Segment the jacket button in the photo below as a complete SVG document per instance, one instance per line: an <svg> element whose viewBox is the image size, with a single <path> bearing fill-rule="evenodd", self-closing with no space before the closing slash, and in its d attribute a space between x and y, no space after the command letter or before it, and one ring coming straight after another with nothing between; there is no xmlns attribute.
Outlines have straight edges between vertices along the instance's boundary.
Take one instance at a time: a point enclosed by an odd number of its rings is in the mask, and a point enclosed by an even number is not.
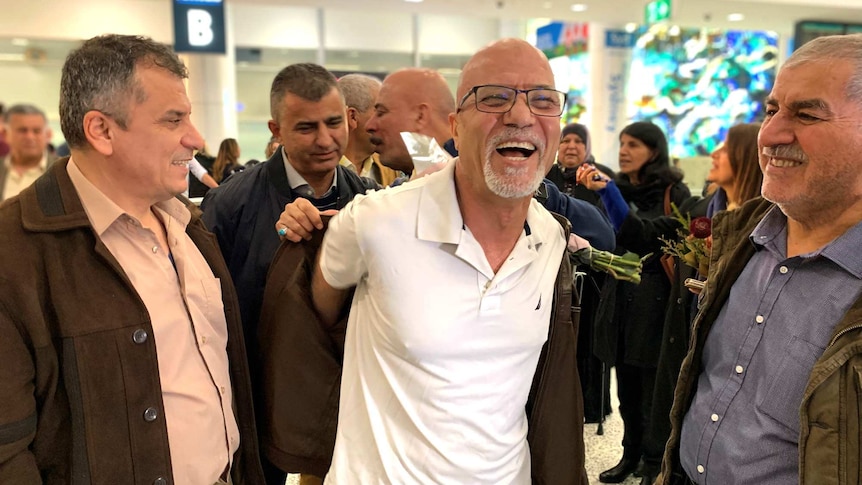
<svg viewBox="0 0 862 485"><path fill-rule="evenodd" d="M167 481L166 479L162 477L159 477L154 480L153 485L167 485Z"/></svg>
<svg viewBox="0 0 862 485"><path fill-rule="evenodd" d="M683 302L682 298L677 298L677 304L682 304L682 300Z"/></svg>
<svg viewBox="0 0 862 485"><path fill-rule="evenodd" d="M145 410L143 417L144 416L145 421L149 422L153 422L157 419L158 415L157 409L153 407L150 407Z"/></svg>
<svg viewBox="0 0 862 485"><path fill-rule="evenodd" d="M669 339L669 343L674 343L675 341L675 337L670 337Z"/></svg>
<svg viewBox="0 0 862 485"><path fill-rule="evenodd" d="M146 341L148 337L148 333L143 329L138 329L133 332L132 340L137 344L142 344Z"/></svg>

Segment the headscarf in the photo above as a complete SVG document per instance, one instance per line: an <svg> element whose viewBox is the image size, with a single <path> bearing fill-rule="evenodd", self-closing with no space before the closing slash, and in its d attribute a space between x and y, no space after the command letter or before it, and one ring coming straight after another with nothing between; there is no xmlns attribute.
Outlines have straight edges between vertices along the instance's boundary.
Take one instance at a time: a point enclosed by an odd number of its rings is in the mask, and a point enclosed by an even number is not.
<svg viewBox="0 0 862 485"><path fill-rule="evenodd" d="M588 128L585 125L577 123L569 123L561 131L560 141L566 136L570 134L577 134L585 144L585 152L584 163L594 163L594 159L591 153L591 142Z"/></svg>

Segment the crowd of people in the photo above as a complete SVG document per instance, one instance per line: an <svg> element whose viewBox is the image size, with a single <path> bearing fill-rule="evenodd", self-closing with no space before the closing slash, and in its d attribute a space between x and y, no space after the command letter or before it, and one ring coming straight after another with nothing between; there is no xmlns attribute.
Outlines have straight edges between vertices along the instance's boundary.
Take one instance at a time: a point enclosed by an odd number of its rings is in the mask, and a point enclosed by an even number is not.
<svg viewBox="0 0 862 485"><path fill-rule="evenodd" d="M523 40L501 39L477 51L464 66L455 95L436 70L406 67L380 80L360 73L337 78L322 66L305 62L284 67L272 80L267 161L243 163L236 139L224 139L213 158L190 118L186 67L170 49L145 37L110 34L88 39L62 65L59 118L70 156L56 157L47 150L51 134L44 111L25 103L2 109L0 185L0 395L0 483L284 484L288 473L299 474L302 485L367 483L552 484L621 483L634 473L643 485L736 484L859 484L861 479L862 258L862 174L854 161L862 140L862 34L822 37L803 45L781 67L761 122L734 125L714 153L704 193L693 196L670 161L667 136L651 122L633 122L620 131L617 164L593 158L587 126L559 123L567 102L543 53ZM603 421L610 410L609 371L614 370L624 430L620 462L597 477L586 477L583 423ZM568 249L581 238L598 250L637 254L644 262L639 284L594 270L574 267ZM684 219L710 219L708 266L661 254L670 241L685 241ZM433 139L451 160L420 170L401 133ZM190 173L207 187L199 208L188 199Z"/></svg>

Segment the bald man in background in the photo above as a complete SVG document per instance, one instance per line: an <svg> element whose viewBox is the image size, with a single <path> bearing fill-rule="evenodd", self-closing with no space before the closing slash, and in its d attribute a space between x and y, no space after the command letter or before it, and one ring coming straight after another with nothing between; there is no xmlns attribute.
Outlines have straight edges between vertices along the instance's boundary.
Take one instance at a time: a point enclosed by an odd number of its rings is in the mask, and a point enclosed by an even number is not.
<svg viewBox="0 0 862 485"><path fill-rule="evenodd" d="M381 163L393 169L409 174L413 173L413 161L401 136L400 132L411 132L431 136L441 147L452 138L448 120L449 114L455 111L454 98L444 77L436 71L424 68L405 68L388 75L382 85L371 117L365 127L380 157Z"/></svg>

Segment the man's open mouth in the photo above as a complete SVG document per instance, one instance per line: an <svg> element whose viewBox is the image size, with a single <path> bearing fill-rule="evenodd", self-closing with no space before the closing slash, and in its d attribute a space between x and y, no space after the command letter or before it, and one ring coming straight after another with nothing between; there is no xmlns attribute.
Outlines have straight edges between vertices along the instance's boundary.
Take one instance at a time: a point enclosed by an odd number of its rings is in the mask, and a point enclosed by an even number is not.
<svg viewBox="0 0 862 485"><path fill-rule="evenodd" d="M530 157L536 150L536 148L534 144L526 142L505 142L496 146L495 150L502 156L513 159L525 159Z"/></svg>

